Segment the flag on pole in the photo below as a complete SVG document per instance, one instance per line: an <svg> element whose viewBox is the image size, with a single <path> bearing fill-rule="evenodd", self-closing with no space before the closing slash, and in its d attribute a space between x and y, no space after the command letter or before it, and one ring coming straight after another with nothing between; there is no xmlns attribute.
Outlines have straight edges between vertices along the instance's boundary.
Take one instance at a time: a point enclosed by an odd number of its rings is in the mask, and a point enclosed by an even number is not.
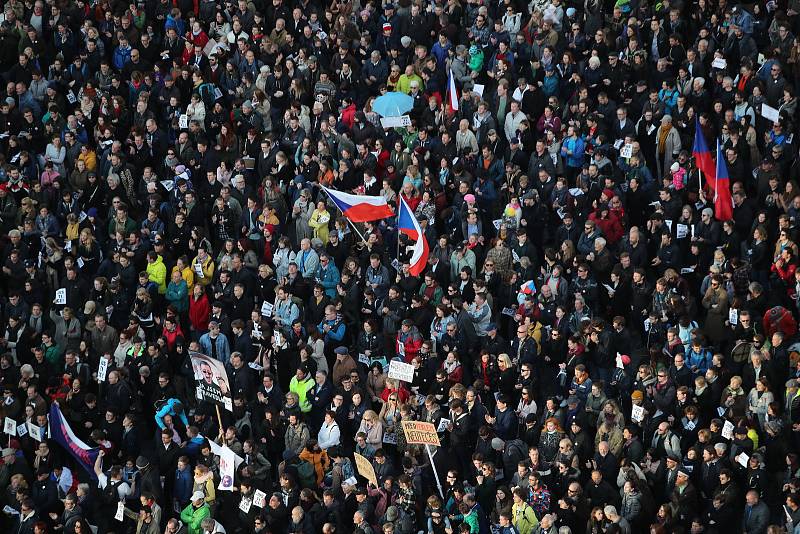
<svg viewBox="0 0 800 534"><path fill-rule="evenodd" d="M414 276L418 276L425 270L429 253L429 247L418 221L408 205L400 194L399 199L398 230L412 239L416 241L410 262L410 267L409 272Z"/></svg>
<svg viewBox="0 0 800 534"><path fill-rule="evenodd" d="M75 435L67 421L60 410L58 404L52 403L49 414L49 423L51 439L55 441L74 457L78 464L85 469L93 480L98 480L94 470L94 465L100 451L99 447L90 447Z"/></svg>
<svg viewBox="0 0 800 534"><path fill-rule="evenodd" d="M457 111L459 108L459 98L454 79L452 70L450 68L448 78L448 87L447 91L448 95L448 103L450 107L451 111Z"/></svg>
<svg viewBox="0 0 800 534"><path fill-rule="evenodd" d="M378 196L354 195L330 189L323 186L322 188L328 195L333 202L348 219L353 222L365 222L378 220L394 216L394 213L384 197Z"/></svg>
<svg viewBox="0 0 800 534"><path fill-rule="evenodd" d="M733 204L730 187L730 183L726 164L719 139L718 138L717 145L716 164L714 186L714 206L715 216L718 220L723 221L732 219Z"/></svg>
<svg viewBox="0 0 800 534"><path fill-rule="evenodd" d="M692 155L695 159L695 163L697 167L705 176L706 184L713 184L715 180L716 172L714 161L707 145L700 126L699 119L696 119L695 135Z"/></svg>

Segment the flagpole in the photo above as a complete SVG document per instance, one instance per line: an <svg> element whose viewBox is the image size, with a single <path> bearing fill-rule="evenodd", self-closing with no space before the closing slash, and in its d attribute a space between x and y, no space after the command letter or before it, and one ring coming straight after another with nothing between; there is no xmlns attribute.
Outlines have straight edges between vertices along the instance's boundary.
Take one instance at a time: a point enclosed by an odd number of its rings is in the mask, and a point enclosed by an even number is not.
<svg viewBox="0 0 800 534"><path fill-rule="evenodd" d="M401 199L400 194L402 194L402 190L397 197L397 206L396 227L397 237L396 242L397 240L396 255L396 259L399 264L400 242L399 220L401 205L400 206Z"/></svg>

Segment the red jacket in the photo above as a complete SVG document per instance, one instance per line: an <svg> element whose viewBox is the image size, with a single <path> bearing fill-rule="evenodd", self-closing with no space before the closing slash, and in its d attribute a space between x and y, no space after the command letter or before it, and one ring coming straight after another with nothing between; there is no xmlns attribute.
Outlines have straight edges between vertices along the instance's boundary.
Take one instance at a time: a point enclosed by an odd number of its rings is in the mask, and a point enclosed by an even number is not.
<svg viewBox="0 0 800 534"><path fill-rule="evenodd" d="M600 214L599 209L590 214L588 218L593 221L600 230L609 245L612 245L618 242L624 235L624 229L618 216L610 211L607 218L600 218Z"/></svg>
<svg viewBox="0 0 800 534"><path fill-rule="evenodd" d="M192 328L196 331L201 332L207 331L208 327L211 308L207 295L203 294L200 299L195 300L193 296L190 297L189 302L189 317Z"/></svg>

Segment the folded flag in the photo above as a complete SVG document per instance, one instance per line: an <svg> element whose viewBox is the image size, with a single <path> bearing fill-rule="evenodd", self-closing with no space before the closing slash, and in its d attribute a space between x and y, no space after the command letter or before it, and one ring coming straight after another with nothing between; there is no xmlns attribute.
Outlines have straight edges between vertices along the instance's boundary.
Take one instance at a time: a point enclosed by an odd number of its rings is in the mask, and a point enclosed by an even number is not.
<svg viewBox="0 0 800 534"><path fill-rule="evenodd" d="M67 421L60 410L57 404L51 404L49 415L50 437L72 455L75 459L89 474L93 480L98 480L94 470L94 465L100 451L99 447L90 447L75 435Z"/></svg>
<svg viewBox="0 0 800 534"><path fill-rule="evenodd" d="M384 197L378 196L354 195L330 189L323 186L322 188L333 202L348 219L353 222L362 222L373 221L393 217L394 213Z"/></svg>
<svg viewBox="0 0 800 534"><path fill-rule="evenodd" d="M694 144L692 153L695 160L696 166L703 174L707 184L713 184L716 176L716 171L713 159L702 132L699 119L696 119Z"/></svg>
<svg viewBox="0 0 800 534"><path fill-rule="evenodd" d="M724 154L721 147L721 144L718 138L717 143L717 154L714 187L714 207L715 217L721 221L731 220L733 217L733 204L727 167Z"/></svg>
<svg viewBox="0 0 800 534"><path fill-rule="evenodd" d="M406 235L411 239L416 240L410 263L409 272L414 276L418 276L425 270L429 253L429 247L418 221L408 205L400 194L399 198L398 231Z"/></svg>

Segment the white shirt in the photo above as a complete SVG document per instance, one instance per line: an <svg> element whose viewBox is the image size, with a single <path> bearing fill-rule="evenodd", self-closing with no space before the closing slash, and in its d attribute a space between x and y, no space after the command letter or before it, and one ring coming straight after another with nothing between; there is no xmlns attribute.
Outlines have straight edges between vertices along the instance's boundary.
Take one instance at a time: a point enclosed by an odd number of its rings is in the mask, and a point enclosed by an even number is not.
<svg viewBox="0 0 800 534"><path fill-rule="evenodd" d="M331 425L323 424L318 434L318 444L321 449L325 450L333 446L339 445L340 441L340 430L337 423L334 421Z"/></svg>

